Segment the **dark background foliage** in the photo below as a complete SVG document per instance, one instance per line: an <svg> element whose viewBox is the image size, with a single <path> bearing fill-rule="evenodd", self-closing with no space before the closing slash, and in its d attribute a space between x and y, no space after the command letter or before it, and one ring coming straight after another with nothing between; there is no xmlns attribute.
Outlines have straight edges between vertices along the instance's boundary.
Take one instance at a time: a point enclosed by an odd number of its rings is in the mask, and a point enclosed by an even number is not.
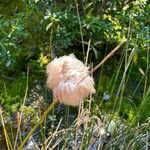
<svg viewBox="0 0 150 150"><path fill-rule="evenodd" d="M87 50L89 41L90 41L90 57L89 61L94 63L95 66L104 56L122 40L127 40L127 44L109 61L105 67L101 78L104 78L102 85L96 84L98 89L97 96L100 100L103 93L113 86L107 86L113 72L118 65L120 59L124 53L130 54L133 48L135 51L132 62L132 70L129 74L131 75L126 91L128 94L128 88L131 89L127 98L136 86L141 77L141 72L146 72L149 59L147 56L149 50L150 8L148 0L139 0L133 1L115 0L111 1L103 0L88 1L52 0L1 0L0 4L0 87L1 93L0 104L10 112L13 105L17 108L21 103L25 93L27 76L26 74L28 67L30 71L29 76L29 88L32 88L32 84L35 79L37 79L45 81L45 66L52 58L66 54L73 53L79 58L84 61L84 57ZM147 110L150 104L148 101L143 104L146 109L141 109L145 120L149 114ZM141 89L141 95L135 94L134 101L137 107L141 104L142 93ZM129 104L125 102L123 106L122 111L126 108L131 109ZM98 71L94 76L96 76L96 83L98 83L99 73ZM112 104L106 104L109 109ZM4 98L9 96L8 100ZM128 116L129 111L127 113Z"/></svg>

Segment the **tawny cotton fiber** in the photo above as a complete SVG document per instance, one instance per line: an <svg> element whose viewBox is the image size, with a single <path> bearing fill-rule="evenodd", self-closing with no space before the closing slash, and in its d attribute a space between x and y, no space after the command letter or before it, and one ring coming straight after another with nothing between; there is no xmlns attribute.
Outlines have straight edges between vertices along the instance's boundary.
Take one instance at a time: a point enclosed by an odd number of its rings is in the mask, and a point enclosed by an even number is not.
<svg viewBox="0 0 150 150"><path fill-rule="evenodd" d="M93 78L88 75L88 70L89 68L87 67L79 60L72 54L68 55L70 56L63 56L59 58L56 58L47 65L47 70L46 68L47 76L47 85L53 92L54 100L67 105L76 106L80 105L84 98L88 96L91 92L92 95L95 91Z"/></svg>

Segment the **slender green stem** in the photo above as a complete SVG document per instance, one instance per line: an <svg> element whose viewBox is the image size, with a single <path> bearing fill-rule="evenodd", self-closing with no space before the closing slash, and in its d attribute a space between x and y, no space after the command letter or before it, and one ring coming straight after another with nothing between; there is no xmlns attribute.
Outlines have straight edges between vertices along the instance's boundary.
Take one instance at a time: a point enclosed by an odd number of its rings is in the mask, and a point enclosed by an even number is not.
<svg viewBox="0 0 150 150"><path fill-rule="evenodd" d="M79 11L78 4L77 0L75 0L76 7L78 20L80 29L81 36L82 44L83 53L84 59L85 61L85 53L84 42L83 33L81 21Z"/></svg>
<svg viewBox="0 0 150 150"><path fill-rule="evenodd" d="M7 132L4 121L4 117L3 119L1 108L0 109L0 116L3 128L5 138L7 147L8 150L11 150L12 148L12 146Z"/></svg>
<svg viewBox="0 0 150 150"><path fill-rule="evenodd" d="M20 142L22 140L21 137L20 128L23 114L23 110L22 108L21 113L19 119L17 131L14 145L14 150L16 150L17 146L18 135L19 137L20 135ZM29 67L28 65L27 72L27 76L26 87L25 94L22 106L23 108L25 105L25 104L27 97L28 89L29 75Z"/></svg>
<svg viewBox="0 0 150 150"><path fill-rule="evenodd" d="M46 111L45 111L43 115L38 122L32 129L28 134L19 147L18 150L21 150L22 148L28 140L33 133L40 124L41 124L48 114L52 109L56 103L57 102L53 101Z"/></svg>

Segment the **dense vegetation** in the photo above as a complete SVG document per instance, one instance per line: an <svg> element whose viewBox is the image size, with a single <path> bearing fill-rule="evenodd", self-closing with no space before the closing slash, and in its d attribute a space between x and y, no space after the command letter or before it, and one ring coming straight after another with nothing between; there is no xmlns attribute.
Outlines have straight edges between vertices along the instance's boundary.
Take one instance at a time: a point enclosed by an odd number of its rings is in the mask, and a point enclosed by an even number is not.
<svg viewBox="0 0 150 150"><path fill-rule="evenodd" d="M52 99L51 92L47 90L45 83L46 79L45 72L45 68L49 61L56 57L73 53L84 63L87 57L87 53L89 50L88 61L88 65L92 67L99 63L108 53L122 41L126 41L124 45L120 48L114 56L110 59L98 70L93 75L95 79L96 93L93 97L94 100L85 100L85 115L90 121L78 132L73 122L77 116L77 108L70 108L61 105L57 105L51 114L48 115L47 119L40 127L42 133L36 132L35 140L38 146L46 149L47 145L51 148L56 145L59 149L69 149L71 142L75 142L75 136L82 141L76 148L93 150L97 148L114 149L146 149L150 144L150 71L150 2L147 0L136 0L132 1L116 0L109 1L105 0L86 1L54 0L2 0L0 7L0 110L1 117L0 126L0 132L3 138L0 138L0 145L5 140L8 149L13 149L15 144L16 131L19 125L17 125L17 113L23 114L23 120L21 124L21 131L17 143L20 144L26 136L29 130L33 128L36 123L51 102ZM109 139L102 139L91 146L88 142L94 133L92 129L97 125L93 118L97 118L96 121L101 120L102 124L111 135ZM53 140L49 141L49 137L53 136ZM65 129L65 135L61 131ZM11 130L10 135L6 134ZM60 127L60 131L56 127Z"/></svg>

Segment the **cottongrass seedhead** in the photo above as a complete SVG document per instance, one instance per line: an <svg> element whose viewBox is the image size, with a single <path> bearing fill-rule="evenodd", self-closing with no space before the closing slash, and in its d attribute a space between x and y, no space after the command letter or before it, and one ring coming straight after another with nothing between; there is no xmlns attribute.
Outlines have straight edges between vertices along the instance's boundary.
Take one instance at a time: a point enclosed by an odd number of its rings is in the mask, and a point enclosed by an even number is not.
<svg viewBox="0 0 150 150"><path fill-rule="evenodd" d="M75 106L79 106L82 102L84 98L91 94L95 93L94 82L93 78L88 75L89 74L88 67L87 67L79 60L72 54L68 55L70 56L66 56L66 55L59 58L56 58L47 65L46 74L47 72L47 85L53 92L54 100L67 105Z"/></svg>

